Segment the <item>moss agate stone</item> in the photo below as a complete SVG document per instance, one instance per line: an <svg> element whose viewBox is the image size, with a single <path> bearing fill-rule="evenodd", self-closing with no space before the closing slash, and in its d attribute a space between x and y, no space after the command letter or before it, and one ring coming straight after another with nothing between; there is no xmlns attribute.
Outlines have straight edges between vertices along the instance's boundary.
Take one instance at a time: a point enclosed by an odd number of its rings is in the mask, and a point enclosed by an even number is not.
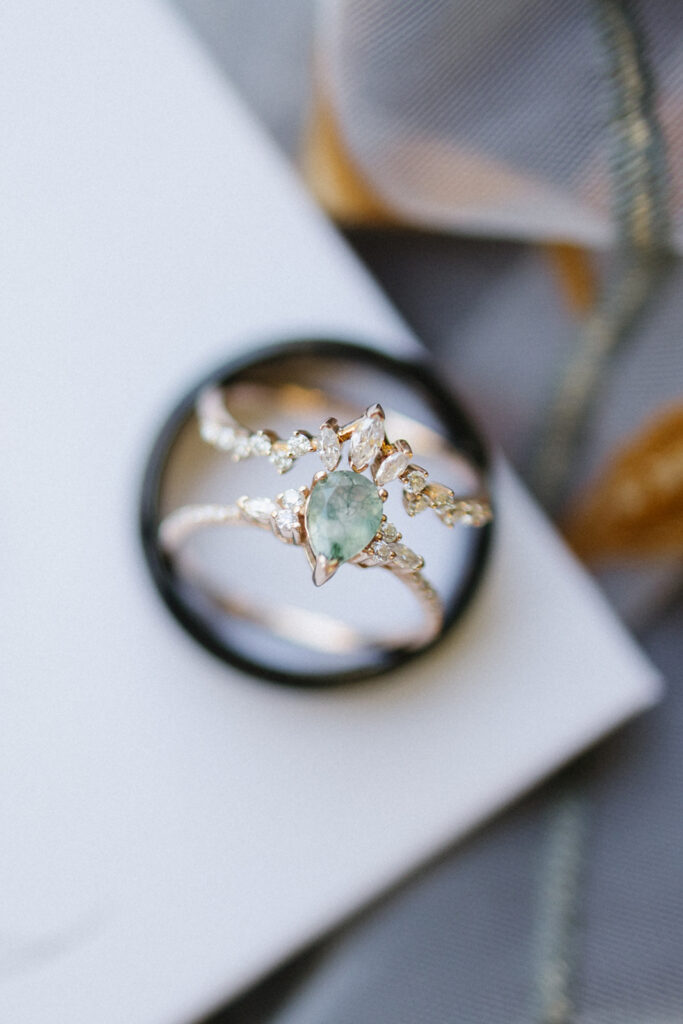
<svg viewBox="0 0 683 1024"><path fill-rule="evenodd" d="M371 480L354 472L341 470L333 472L314 486L309 499L306 519L309 542L315 555L321 555L330 561L345 561L362 551L373 539L381 524L383 506L376 487Z"/></svg>

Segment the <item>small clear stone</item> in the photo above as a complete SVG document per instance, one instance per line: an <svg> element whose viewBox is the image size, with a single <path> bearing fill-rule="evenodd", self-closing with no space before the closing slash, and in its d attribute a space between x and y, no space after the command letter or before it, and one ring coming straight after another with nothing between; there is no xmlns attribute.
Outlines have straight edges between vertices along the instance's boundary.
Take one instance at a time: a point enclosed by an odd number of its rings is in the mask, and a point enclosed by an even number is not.
<svg viewBox="0 0 683 1024"><path fill-rule="evenodd" d="M272 443L268 435L261 431L259 431L251 437L250 443L251 453L256 456L265 456L269 455L272 447Z"/></svg>
<svg viewBox="0 0 683 1024"><path fill-rule="evenodd" d="M250 437L247 432L240 432L236 434L231 450L233 460L237 461L247 458L251 454Z"/></svg>
<svg viewBox="0 0 683 1024"><path fill-rule="evenodd" d="M409 516L413 517L424 510L430 507L429 499L422 493L414 494L404 491L403 496L403 503L405 510Z"/></svg>
<svg viewBox="0 0 683 1024"><path fill-rule="evenodd" d="M341 454L341 445L336 431L331 426L323 426L320 431L318 442L318 447L322 463L325 469L330 472L337 468Z"/></svg>
<svg viewBox="0 0 683 1024"><path fill-rule="evenodd" d="M290 454L295 458L301 457L311 451L311 440L307 435L302 432L295 432L289 439L287 443Z"/></svg>
<svg viewBox="0 0 683 1024"><path fill-rule="evenodd" d="M428 498L431 505L434 509L445 512L453 511L455 507L455 496L453 491L442 484L435 483L428 485L424 492Z"/></svg>
<svg viewBox="0 0 683 1024"><path fill-rule="evenodd" d="M279 531L286 536L290 536L297 532L300 526L299 518L296 512L290 509L279 509L275 516L275 523Z"/></svg>
<svg viewBox="0 0 683 1024"><path fill-rule="evenodd" d="M269 458L271 462L275 467L279 473L283 473L287 471L292 467L294 460L288 449L287 442L277 441L273 444Z"/></svg>
<svg viewBox="0 0 683 1024"><path fill-rule="evenodd" d="M455 502L452 508L442 511L438 511L439 516L447 526L451 526L458 522L466 526L481 527L491 520L491 510L487 503L465 499Z"/></svg>
<svg viewBox="0 0 683 1024"><path fill-rule="evenodd" d="M374 474L374 479L378 486L384 486L398 477L404 472L410 461L411 454L403 451L394 451L383 459L377 468Z"/></svg>
<svg viewBox="0 0 683 1024"><path fill-rule="evenodd" d="M297 511L302 508L305 500L304 495L299 491L293 488L288 488L282 495L280 500L282 507L292 510Z"/></svg>
<svg viewBox="0 0 683 1024"><path fill-rule="evenodd" d="M398 567L407 571L417 571L424 565L424 559L404 544L397 544L392 547L395 555L394 562Z"/></svg>
<svg viewBox="0 0 683 1024"><path fill-rule="evenodd" d="M274 502L268 498L246 498L239 501L239 505L248 518L265 524L269 523L273 513L276 507Z"/></svg>
<svg viewBox="0 0 683 1024"><path fill-rule="evenodd" d="M388 542L393 542L397 540L399 536L399 532L394 524L387 522L382 528L382 537Z"/></svg>
<svg viewBox="0 0 683 1024"><path fill-rule="evenodd" d="M200 435L203 440L215 446L224 451L230 451L235 441L235 429L231 426L223 425L212 420L203 420L200 424Z"/></svg>
<svg viewBox="0 0 683 1024"><path fill-rule="evenodd" d="M371 549L373 553L380 561L385 562L390 560L392 552L392 550L388 543L383 540L379 540L372 544Z"/></svg>
<svg viewBox="0 0 683 1024"><path fill-rule="evenodd" d="M426 471L418 467L412 467L404 479L404 486L406 491L412 494L418 494L422 492L427 484L428 475Z"/></svg>
<svg viewBox="0 0 683 1024"><path fill-rule="evenodd" d="M372 461L378 453L385 438L385 430L384 421L380 416L375 417L363 417L353 431L350 439L349 462L354 470L361 471Z"/></svg>
<svg viewBox="0 0 683 1024"><path fill-rule="evenodd" d="M201 438L211 444L216 442L219 430L220 429L218 424L211 420L201 420L199 426Z"/></svg>

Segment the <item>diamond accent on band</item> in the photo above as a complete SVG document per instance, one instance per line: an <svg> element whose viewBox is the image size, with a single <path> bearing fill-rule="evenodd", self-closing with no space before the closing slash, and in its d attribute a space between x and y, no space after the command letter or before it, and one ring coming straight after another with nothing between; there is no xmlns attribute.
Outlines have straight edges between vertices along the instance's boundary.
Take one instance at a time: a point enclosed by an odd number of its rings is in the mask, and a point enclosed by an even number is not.
<svg viewBox="0 0 683 1024"><path fill-rule="evenodd" d="M245 431L235 431L235 435L231 450L231 456L234 461L240 461L247 458L251 455L251 439L249 433Z"/></svg>
<svg viewBox="0 0 683 1024"><path fill-rule="evenodd" d="M424 564L424 559L405 544L401 543L393 545L394 559L394 565L403 570L410 572L414 572L420 570Z"/></svg>
<svg viewBox="0 0 683 1024"><path fill-rule="evenodd" d="M387 455L380 454L373 468L374 480L378 486L384 486L400 476L407 469L413 454L408 442L404 440L400 440L391 446L393 450Z"/></svg>
<svg viewBox="0 0 683 1024"><path fill-rule="evenodd" d="M492 511L488 502L479 500L461 499L455 501L451 507L437 512L446 526L452 526L458 522L466 526L481 527L492 520Z"/></svg>
<svg viewBox="0 0 683 1024"><path fill-rule="evenodd" d="M280 440L273 443L269 459L279 473L282 474L288 471L293 465L295 460L289 449L288 442Z"/></svg>
<svg viewBox="0 0 683 1024"><path fill-rule="evenodd" d="M407 467L407 471L402 478L405 491L414 495L420 494L426 486L428 481L428 475L427 471L418 466L413 465Z"/></svg>
<svg viewBox="0 0 683 1024"><path fill-rule="evenodd" d="M293 488L289 488L280 495L278 499L281 506L292 511L299 512L303 509L305 502L305 494L300 491Z"/></svg>
<svg viewBox="0 0 683 1024"><path fill-rule="evenodd" d="M370 548L373 554L380 562L384 563L390 561L392 556L392 549L388 543L384 540L380 540L372 543L371 548Z"/></svg>
<svg viewBox="0 0 683 1024"><path fill-rule="evenodd" d="M296 459L312 451L314 446L311 437L302 431L296 431L290 437L287 443L288 449L291 455Z"/></svg>
<svg viewBox="0 0 683 1024"><path fill-rule="evenodd" d="M336 429L328 422L321 427L318 439L318 449L324 468L329 472L335 470L339 463L341 455L341 444Z"/></svg>
<svg viewBox="0 0 683 1024"><path fill-rule="evenodd" d="M200 435L203 440L208 443L223 451L229 452L232 448L235 440L235 428L231 426L222 424L213 420L205 419L200 421Z"/></svg>
<svg viewBox="0 0 683 1024"><path fill-rule="evenodd" d="M245 517L250 520L265 525L270 525L271 518L276 509L275 502L269 498L253 497L245 497L238 499L237 504Z"/></svg>
<svg viewBox="0 0 683 1024"><path fill-rule="evenodd" d="M400 539L401 535L395 525L389 522L386 522L381 529L382 538L389 543L395 542Z"/></svg>
<svg viewBox="0 0 683 1024"><path fill-rule="evenodd" d="M350 437L349 454L349 463L355 472L361 472L372 462L379 452L385 437L384 415L366 415L355 425Z"/></svg>
<svg viewBox="0 0 683 1024"><path fill-rule="evenodd" d="M263 431L258 431L250 437L250 449L252 455L259 456L268 456L272 448L272 439Z"/></svg>
<svg viewBox="0 0 683 1024"><path fill-rule="evenodd" d="M298 514L292 509L285 508L279 510L275 513L274 520L278 532L284 537L288 539L294 536L300 529L300 522Z"/></svg>
<svg viewBox="0 0 683 1024"><path fill-rule="evenodd" d="M455 494L451 489L442 484L436 483L432 483L427 485L423 493L428 499L431 507L446 514L448 512L452 511L455 506Z"/></svg>
<svg viewBox="0 0 683 1024"><path fill-rule="evenodd" d="M406 512L411 518L430 507L430 501L424 493L413 494L404 490L403 495L403 505Z"/></svg>

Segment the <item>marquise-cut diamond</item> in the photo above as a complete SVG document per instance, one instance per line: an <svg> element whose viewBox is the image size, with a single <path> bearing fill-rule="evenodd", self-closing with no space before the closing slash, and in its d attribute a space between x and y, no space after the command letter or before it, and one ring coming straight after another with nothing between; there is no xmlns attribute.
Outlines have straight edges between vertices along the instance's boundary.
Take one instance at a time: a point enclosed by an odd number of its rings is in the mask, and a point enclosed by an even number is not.
<svg viewBox="0 0 683 1024"><path fill-rule="evenodd" d="M429 500L431 507L439 511L447 512L453 510L455 506L455 498L454 491L442 484L434 483L428 485L423 492Z"/></svg>
<svg viewBox="0 0 683 1024"><path fill-rule="evenodd" d="M374 538L380 525L382 516L382 502L375 485L368 478L349 471L335 471L313 486L308 503L306 518L308 536L314 555L321 555L329 561L343 562L361 552Z"/></svg>
<svg viewBox="0 0 683 1024"><path fill-rule="evenodd" d="M383 459L376 468L374 472L374 479L378 486L384 486L398 477L404 472L409 464L412 453L406 444L407 450L400 449L392 452Z"/></svg>
<svg viewBox="0 0 683 1024"><path fill-rule="evenodd" d="M276 507L274 502L268 498L253 497L240 499L238 503L244 514L250 519L264 524L268 524Z"/></svg>
<svg viewBox="0 0 683 1024"><path fill-rule="evenodd" d="M431 506L428 499L423 493L415 494L405 491L403 493L403 502L404 508L408 515L413 517Z"/></svg>
<svg viewBox="0 0 683 1024"><path fill-rule="evenodd" d="M481 527L491 520L490 506L485 502L466 499L455 500L452 507L442 510L437 510L442 521L448 526L452 526L457 522L467 526Z"/></svg>
<svg viewBox="0 0 683 1024"><path fill-rule="evenodd" d="M336 430L332 427L328 425L324 425L320 431L318 441L318 448L321 460L325 469L329 472L335 470L339 462L341 454L341 445Z"/></svg>
<svg viewBox="0 0 683 1024"><path fill-rule="evenodd" d="M394 564L398 567L404 570L413 572L418 570L423 566L424 562L423 558L404 544L395 544L393 550L395 555Z"/></svg>
<svg viewBox="0 0 683 1024"><path fill-rule="evenodd" d="M351 435L349 453L349 463L355 471L362 471L370 464L378 453L385 438L385 431L384 420L379 416L366 416L361 419L355 427Z"/></svg>

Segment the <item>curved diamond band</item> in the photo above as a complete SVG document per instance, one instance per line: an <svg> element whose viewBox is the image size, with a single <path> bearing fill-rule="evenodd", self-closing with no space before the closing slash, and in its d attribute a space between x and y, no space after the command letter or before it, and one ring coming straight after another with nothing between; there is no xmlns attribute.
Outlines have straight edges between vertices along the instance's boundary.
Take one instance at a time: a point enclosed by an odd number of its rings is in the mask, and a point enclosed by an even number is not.
<svg viewBox="0 0 683 1024"><path fill-rule="evenodd" d="M386 436L384 411L379 404L369 407L363 415L341 426L334 417L324 421L316 437L303 430L295 430L286 439L269 430L252 430L237 420L227 406L223 389L211 387L201 393L196 404L201 436L206 442L227 453L235 463L253 457L267 457L280 475L288 472L300 458L311 453L317 453L325 470L329 472L336 470L341 460L344 443L349 442L348 460L351 469L361 473L369 467L375 482L380 489L397 479L402 483L404 508L411 517L427 509L433 509L445 525L452 526L459 522L465 525L482 526L492 519L491 506L487 496L457 497L452 489L440 483L430 482L428 471L412 463L413 452L409 442L401 438L391 443Z"/></svg>

